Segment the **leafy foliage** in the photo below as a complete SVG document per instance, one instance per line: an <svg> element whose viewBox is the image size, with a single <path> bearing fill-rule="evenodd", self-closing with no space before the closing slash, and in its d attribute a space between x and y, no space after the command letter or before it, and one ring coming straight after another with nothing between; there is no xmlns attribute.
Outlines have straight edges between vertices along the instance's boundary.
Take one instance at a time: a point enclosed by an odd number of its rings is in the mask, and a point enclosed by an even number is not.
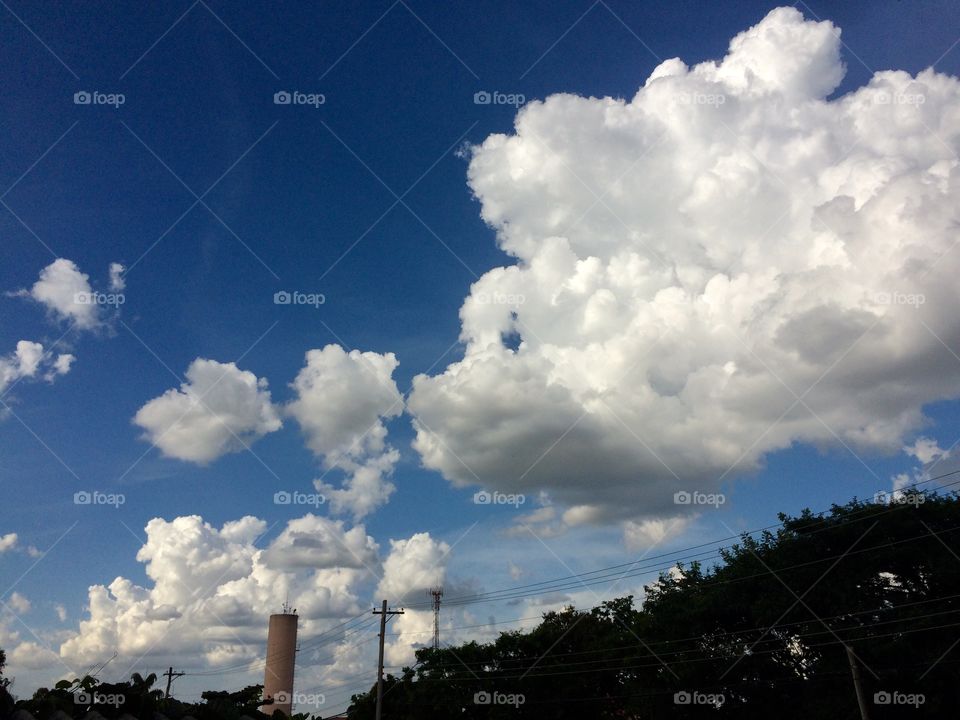
<svg viewBox="0 0 960 720"><path fill-rule="evenodd" d="M545 614L539 626L529 632L506 632L490 643L418 651L416 665L386 679L383 716L391 720L459 718L696 718L794 718L859 716L847 651L851 645L860 666L871 717L960 717L960 694L954 679L960 658L948 656L952 645L960 639L960 503L957 498L911 494L892 506L855 500L820 517L806 510L797 517L780 516L781 528L755 536L744 536L709 569L698 563L678 567L646 588L642 607L636 608L632 596L613 600L588 611L569 609ZM353 720L373 718L375 689L354 697L348 716ZM923 695L923 705L874 704L874 694Z"/></svg>

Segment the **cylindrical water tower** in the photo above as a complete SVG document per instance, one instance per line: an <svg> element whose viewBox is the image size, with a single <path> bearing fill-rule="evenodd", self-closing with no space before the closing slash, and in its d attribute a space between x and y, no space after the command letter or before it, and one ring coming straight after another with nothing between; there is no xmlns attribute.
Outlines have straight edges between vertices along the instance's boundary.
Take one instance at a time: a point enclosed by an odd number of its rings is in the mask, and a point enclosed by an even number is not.
<svg viewBox="0 0 960 720"><path fill-rule="evenodd" d="M263 695L264 699L273 698L275 703L261 707L267 715L271 715L277 710L282 711L288 718L291 714L292 705L298 617L295 610L291 612L289 607L284 603L282 614L271 614L269 621L266 662Z"/></svg>

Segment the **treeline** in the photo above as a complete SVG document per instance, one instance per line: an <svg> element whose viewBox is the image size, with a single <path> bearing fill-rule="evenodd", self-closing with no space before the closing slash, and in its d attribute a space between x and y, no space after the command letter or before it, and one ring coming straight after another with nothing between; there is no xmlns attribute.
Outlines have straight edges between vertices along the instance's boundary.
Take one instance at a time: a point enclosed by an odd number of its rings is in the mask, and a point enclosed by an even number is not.
<svg viewBox="0 0 960 720"><path fill-rule="evenodd" d="M857 674L864 710L870 719L960 717L960 501L955 495L939 496L910 492L887 504L854 501L822 515L781 516L777 531L744 537L730 549L698 551L701 562L684 564L646 588L642 606L627 596L586 611L571 609L545 614L539 626L530 632L504 632L493 642L417 651L415 666L385 680L383 707L385 720L446 720L450 718L633 718L649 720L704 717L767 720L862 717L853 675ZM354 696L348 714L351 720L374 719L375 686L367 693Z"/></svg>
<svg viewBox="0 0 960 720"><path fill-rule="evenodd" d="M187 703L164 697L164 692L154 687L158 677L151 673L145 677L135 672L128 681L116 683L100 682L97 678L89 676L58 682L54 688L39 688L31 698L15 701L9 690L9 681L0 677L0 719L5 720L20 710L26 711L36 720L47 720L61 713L77 720L84 718L92 711L109 720L130 716L143 720L155 720L158 713L169 720L191 717L197 720L239 720L244 717L253 720L270 720L270 716L260 710L262 685L253 685L234 692L218 691L204 691L199 703ZM309 720L308 714L295 714L290 720ZM0 674L5 661L4 654L0 649ZM277 711L278 719L287 717Z"/></svg>

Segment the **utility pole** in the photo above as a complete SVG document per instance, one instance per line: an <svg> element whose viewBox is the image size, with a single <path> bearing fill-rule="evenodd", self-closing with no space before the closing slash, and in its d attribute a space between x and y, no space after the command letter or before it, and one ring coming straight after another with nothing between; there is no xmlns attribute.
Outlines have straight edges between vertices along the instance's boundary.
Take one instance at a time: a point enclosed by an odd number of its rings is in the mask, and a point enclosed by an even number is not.
<svg viewBox="0 0 960 720"><path fill-rule="evenodd" d="M172 667L173 666L169 667L167 672L162 674L167 677L167 682L165 696L168 699L170 696L171 684L173 679L184 675L184 672L174 672Z"/></svg>
<svg viewBox="0 0 960 720"><path fill-rule="evenodd" d="M855 655L850 645L845 645L849 664L850 666L859 707L862 720L869 720L868 707L861 683L861 678L860 669Z"/></svg>
<svg viewBox="0 0 960 720"><path fill-rule="evenodd" d="M441 599L443 595L443 587L436 587L428 591L428 595L433 596L434 628L434 632L433 645L434 649L439 649L440 645L439 636L439 628L440 630L439 618Z"/></svg>
<svg viewBox="0 0 960 720"><path fill-rule="evenodd" d="M383 689L383 671L384 649L386 623L389 615L403 614L404 610L388 610L387 600L383 599L381 610L374 609L371 613L380 615L379 653L378 664L377 692L376 705L376 712L375 716L376 720L381 720Z"/></svg>

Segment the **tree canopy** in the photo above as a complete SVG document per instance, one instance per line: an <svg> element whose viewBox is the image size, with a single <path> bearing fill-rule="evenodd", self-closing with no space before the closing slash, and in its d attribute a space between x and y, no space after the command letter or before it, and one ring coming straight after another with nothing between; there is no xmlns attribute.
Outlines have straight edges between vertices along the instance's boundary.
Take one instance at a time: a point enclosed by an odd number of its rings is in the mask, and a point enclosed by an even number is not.
<svg viewBox="0 0 960 720"><path fill-rule="evenodd" d="M847 648L852 650L872 719L895 717L957 717L960 703L956 677L960 655L949 652L960 639L960 503L957 498L909 493L890 505L855 500L819 516L807 511L794 518L781 514L777 530L743 536L707 568L706 561L681 565L647 587L639 607L632 595L607 602L589 610L566 609L545 614L539 626L528 632L504 632L493 642L417 651L415 666L385 680L384 717L390 720L459 718L687 718L702 717L763 718L860 717ZM354 697L348 716L353 720L373 718L375 689Z"/></svg>

